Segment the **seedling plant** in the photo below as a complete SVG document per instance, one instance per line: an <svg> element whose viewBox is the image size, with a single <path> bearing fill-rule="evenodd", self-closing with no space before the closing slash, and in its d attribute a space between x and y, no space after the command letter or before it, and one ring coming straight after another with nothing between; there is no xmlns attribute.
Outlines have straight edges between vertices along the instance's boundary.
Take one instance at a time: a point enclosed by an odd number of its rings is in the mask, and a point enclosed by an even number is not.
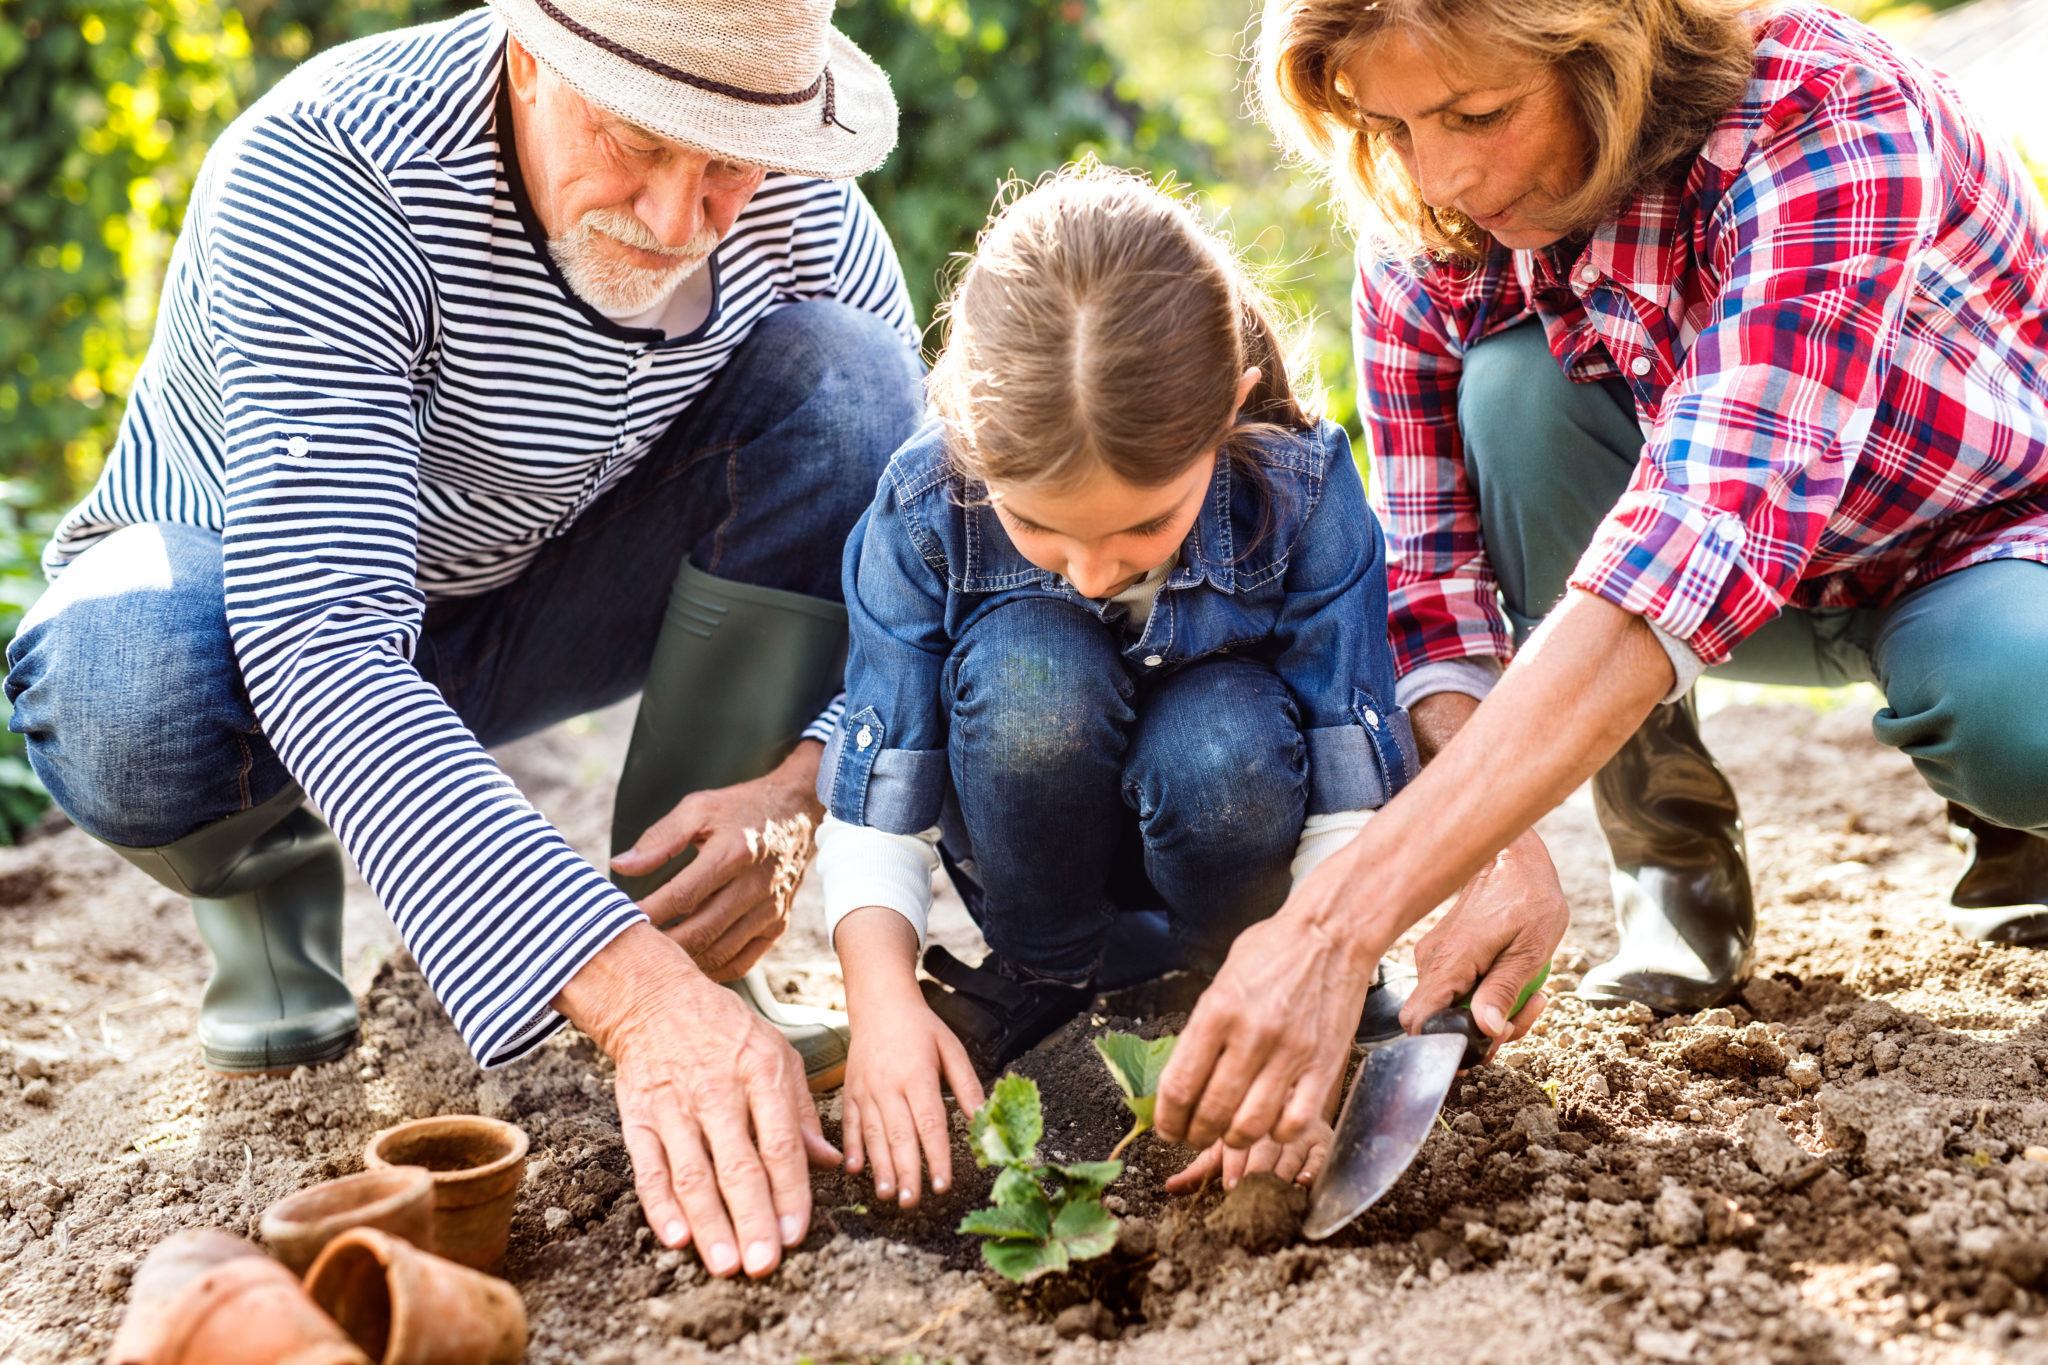
<svg viewBox="0 0 2048 1365"><path fill-rule="evenodd" d="M1031 1079L1010 1074L998 1081L971 1123L971 1138L978 1166L1000 1169L987 1207L968 1213L957 1230L982 1237L984 1261L998 1273L1018 1284L1067 1269L1075 1262L1103 1256L1115 1245L1119 1220L1101 1205L1102 1194L1125 1169L1118 1155L1150 1126L1158 1078L1175 1040L1171 1037L1150 1041L1114 1032L1096 1040L1096 1046L1123 1092L1135 1124L1106 1160L1066 1164L1040 1162L1038 1151L1044 1125L1038 1088Z"/></svg>

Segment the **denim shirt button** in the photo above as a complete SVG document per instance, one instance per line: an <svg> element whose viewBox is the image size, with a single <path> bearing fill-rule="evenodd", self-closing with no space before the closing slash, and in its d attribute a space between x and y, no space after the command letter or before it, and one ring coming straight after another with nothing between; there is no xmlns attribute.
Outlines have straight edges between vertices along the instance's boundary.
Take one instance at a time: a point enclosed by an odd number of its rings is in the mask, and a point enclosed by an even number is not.
<svg viewBox="0 0 2048 1365"><path fill-rule="evenodd" d="M856 747L864 751L870 747L873 742L873 733L871 727L863 725L856 735Z"/></svg>
<svg viewBox="0 0 2048 1365"><path fill-rule="evenodd" d="M1149 668L1160 666L1163 662L1163 657L1157 654L1153 654L1145 657L1143 661L1144 665Z"/></svg>
<svg viewBox="0 0 2048 1365"><path fill-rule="evenodd" d="M1364 719L1370 728L1379 729L1381 722L1378 713L1369 708L1364 711Z"/></svg>

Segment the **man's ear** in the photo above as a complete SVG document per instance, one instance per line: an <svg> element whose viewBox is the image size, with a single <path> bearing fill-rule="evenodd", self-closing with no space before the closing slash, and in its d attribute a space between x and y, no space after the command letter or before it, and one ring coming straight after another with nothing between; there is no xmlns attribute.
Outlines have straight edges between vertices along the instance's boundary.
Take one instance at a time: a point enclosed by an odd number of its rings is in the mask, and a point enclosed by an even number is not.
<svg viewBox="0 0 2048 1365"><path fill-rule="evenodd" d="M506 77L515 98L529 106L535 103L538 93L538 64L516 37L508 36L506 54Z"/></svg>

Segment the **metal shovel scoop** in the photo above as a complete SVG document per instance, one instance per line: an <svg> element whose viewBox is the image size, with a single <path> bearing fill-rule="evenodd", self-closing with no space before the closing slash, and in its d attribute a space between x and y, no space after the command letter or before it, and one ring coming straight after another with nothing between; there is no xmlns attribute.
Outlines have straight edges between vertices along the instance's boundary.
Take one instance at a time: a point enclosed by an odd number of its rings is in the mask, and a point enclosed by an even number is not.
<svg viewBox="0 0 2048 1365"><path fill-rule="evenodd" d="M1458 1072L1482 1060L1491 1042L1471 1014L1469 993L1449 1008L1436 1012L1423 1023L1421 1034L1388 1042L1367 1055L1339 1114L1329 1158L1313 1184L1302 1235L1321 1241L1348 1224L1389 1190L1411 1164L1426 1139ZM1547 963L1521 992L1510 1015L1518 1013L1549 975Z"/></svg>

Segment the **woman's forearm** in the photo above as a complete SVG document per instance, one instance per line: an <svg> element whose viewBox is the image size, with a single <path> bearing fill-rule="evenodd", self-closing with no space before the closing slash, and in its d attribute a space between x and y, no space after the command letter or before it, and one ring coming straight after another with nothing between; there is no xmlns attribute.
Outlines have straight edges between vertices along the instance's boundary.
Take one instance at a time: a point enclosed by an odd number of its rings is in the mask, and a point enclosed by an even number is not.
<svg viewBox="0 0 2048 1365"><path fill-rule="evenodd" d="M1522 651L1492 693L1466 716L1431 716L1449 736L1417 778L1296 893L1295 907L1376 956L1551 810L1611 758L1673 683L1670 661L1643 619L1585 593L1572 591Z"/></svg>

